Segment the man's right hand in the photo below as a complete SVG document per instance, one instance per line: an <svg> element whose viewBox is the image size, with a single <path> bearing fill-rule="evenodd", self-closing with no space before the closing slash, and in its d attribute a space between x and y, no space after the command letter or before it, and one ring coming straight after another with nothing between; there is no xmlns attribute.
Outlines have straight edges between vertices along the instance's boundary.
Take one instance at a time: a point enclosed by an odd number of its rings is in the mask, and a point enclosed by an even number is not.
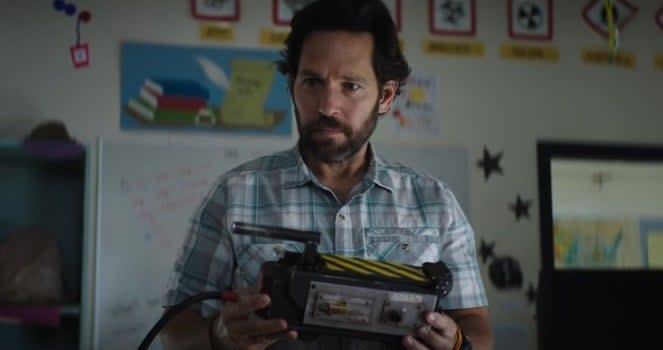
<svg viewBox="0 0 663 350"><path fill-rule="evenodd" d="M270 320L262 319L255 315L255 311L265 308L271 303L270 297L266 294L258 294L254 291L246 290L238 291L238 301L224 303L223 312L213 320L214 335L224 346L232 349L245 350L261 350L272 344L281 337L286 336L292 339L297 339L297 332L293 331L287 331L287 322L282 319L276 319ZM220 320L223 324L218 324Z"/></svg>

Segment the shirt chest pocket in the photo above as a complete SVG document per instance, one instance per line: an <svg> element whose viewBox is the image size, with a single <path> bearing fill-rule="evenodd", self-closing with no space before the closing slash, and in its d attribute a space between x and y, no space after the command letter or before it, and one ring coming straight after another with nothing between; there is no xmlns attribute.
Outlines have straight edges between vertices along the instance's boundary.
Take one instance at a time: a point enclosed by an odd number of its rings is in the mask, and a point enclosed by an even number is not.
<svg viewBox="0 0 663 350"><path fill-rule="evenodd" d="M427 228L369 228L365 229L366 248L367 258L384 261L420 266L425 262L436 262L440 260L439 252L440 250L440 243L439 230L435 228Z"/></svg>

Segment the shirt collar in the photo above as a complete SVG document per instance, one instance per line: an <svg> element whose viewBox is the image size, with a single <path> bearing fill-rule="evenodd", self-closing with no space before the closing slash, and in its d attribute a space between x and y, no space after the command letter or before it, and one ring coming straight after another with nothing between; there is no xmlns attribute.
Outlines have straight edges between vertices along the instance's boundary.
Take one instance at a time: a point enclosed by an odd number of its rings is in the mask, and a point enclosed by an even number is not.
<svg viewBox="0 0 663 350"><path fill-rule="evenodd" d="M370 155L370 164L364 180L371 182L391 192L393 189L393 182L387 170L387 165L382 158L377 155L371 143L368 143L368 151ZM285 188L292 188L302 186L310 182L318 183L316 177L305 163L301 154L301 151L298 143L289 150L286 153L295 160L297 165L297 169L293 177L283 184Z"/></svg>
<svg viewBox="0 0 663 350"><path fill-rule="evenodd" d="M313 180L314 176L309 167L304 163L299 146L299 142L288 151L287 152L288 156L296 161L296 170L294 175L289 180L284 183L284 187L287 189L292 188L303 186Z"/></svg>

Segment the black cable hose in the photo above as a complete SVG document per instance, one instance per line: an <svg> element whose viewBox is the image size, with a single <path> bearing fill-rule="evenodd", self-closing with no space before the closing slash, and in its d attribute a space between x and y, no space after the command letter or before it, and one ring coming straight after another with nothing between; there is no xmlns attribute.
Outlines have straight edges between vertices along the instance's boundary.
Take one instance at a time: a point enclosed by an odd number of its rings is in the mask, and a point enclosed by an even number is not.
<svg viewBox="0 0 663 350"><path fill-rule="evenodd" d="M218 299L223 300L223 294L217 290L212 292L204 292L189 298L171 307L164 313L147 334L139 346L137 350L147 350L156 336L160 331L170 320L174 316L192 304L198 302L208 299Z"/></svg>

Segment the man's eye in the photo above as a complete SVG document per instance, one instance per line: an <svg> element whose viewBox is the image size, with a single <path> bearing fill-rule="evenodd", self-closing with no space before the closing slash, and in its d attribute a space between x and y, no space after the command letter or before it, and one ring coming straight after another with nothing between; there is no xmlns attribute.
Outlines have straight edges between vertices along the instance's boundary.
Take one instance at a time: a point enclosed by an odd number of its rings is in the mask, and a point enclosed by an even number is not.
<svg viewBox="0 0 663 350"><path fill-rule="evenodd" d="M346 83L345 85L346 89L350 90L351 91L356 91L360 89L362 87L358 84L354 83Z"/></svg>
<svg viewBox="0 0 663 350"><path fill-rule="evenodd" d="M309 86L315 86L319 84L319 80L318 79L308 78L303 81L303 83L304 85Z"/></svg>

